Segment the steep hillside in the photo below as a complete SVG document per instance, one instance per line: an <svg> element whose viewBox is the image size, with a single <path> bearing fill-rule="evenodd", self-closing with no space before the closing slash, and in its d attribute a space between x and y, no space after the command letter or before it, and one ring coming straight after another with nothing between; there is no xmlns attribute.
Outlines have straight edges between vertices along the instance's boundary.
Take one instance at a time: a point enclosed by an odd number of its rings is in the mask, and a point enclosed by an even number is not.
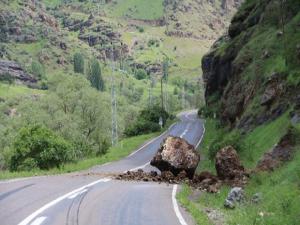
<svg viewBox="0 0 300 225"><path fill-rule="evenodd" d="M222 0L212 1L208 0L200 1L188 0L184 1L176 0L164 0L166 15L165 19L166 21L166 33L167 35L192 38L206 40L215 40L224 34L229 24L230 19L236 11L236 9L241 5L242 0Z"/></svg>
<svg viewBox="0 0 300 225"><path fill-rule="evenodd" d="M207 106L215 112L221 119L224 123L241 128L247 129L277 118L285 112L291 109L299 107L300 57L299 59L300 17L300 2L296 1L287 1L281 6L279 1L247 1L242 7L239 12L235 15L229 28L229 36L225 36L216 43L210 53L203 58L202 63L206 85L206 96Z"/></svg>
<svg viewBox="0 0 300 225"><path fill-rule="evenodd" d="M216 194L212 194L207 191L198 197L199 193L186 187L181 194L180 199L192 213L199 224L238 224L249 225L255 224L268 225L299 224L300 196L300 118L300 59L299 51L300 29L300 2L291 0L284 1L270 0L265 1L255 0L247 0L233 18L227 35L220 38L213 46L211 50L202 60L202 66L204 75L206 106L200 109L199 113L202 117L206 117L206 133L200 148L202 160L197 171L205 176L208 172L219 175L220 152L226 152L227 146L233 146L237 155L237 159L246 170L248 175L242 179L235 176L224 180L231 185L223 185ZM242 200L235 202L233 206L228 206L229 195L231 187L242 187ZM230 159L231 156L229 152L224 158L224 168L238 169ZM202 182L210 184L209 178Z"/></svg>

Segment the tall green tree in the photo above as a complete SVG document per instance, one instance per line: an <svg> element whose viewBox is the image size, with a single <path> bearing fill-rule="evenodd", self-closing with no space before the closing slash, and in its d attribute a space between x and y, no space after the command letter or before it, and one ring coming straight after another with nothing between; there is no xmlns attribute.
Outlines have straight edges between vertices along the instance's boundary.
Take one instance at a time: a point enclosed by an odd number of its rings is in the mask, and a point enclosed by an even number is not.
<svg viewBox="0 0 300 225"><path fill-rule="evenodd" d="M93 87L100 91L104 91L105 87L104 85L104 81L102 77L101 70L101 68L98 60L96 59L92 59L89 64L88 73L87 75L89 80L90 80L92 87Z"/></svg>
<svg viewBox="0 0 300 225"><path fill-rule="evenodd" d="M79 73L85 74L84 73L84 59L81 53L75 53L74 56L74 72Z"/></svg>

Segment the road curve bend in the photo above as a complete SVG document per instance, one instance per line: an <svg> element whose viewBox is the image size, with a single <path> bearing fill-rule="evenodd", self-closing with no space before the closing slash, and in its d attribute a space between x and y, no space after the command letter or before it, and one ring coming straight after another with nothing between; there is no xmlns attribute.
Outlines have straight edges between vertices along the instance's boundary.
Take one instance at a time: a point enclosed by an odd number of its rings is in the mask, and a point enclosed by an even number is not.
<svg viewBox="0 0 300 225"><path fill-rule="evenodd" d="M108 174L142 168L147 171L155 169L148 164L156 152L162 141L166 136L171 135L181 137L185 139L190 143L196 146L200 145L204 132L204 124L202 120L198 119L196 111L190 111L179 114L180 121L172 126L164 133L146 144L129 156L119 161L100 166L96 166L86 171L76 173L53 176L47 176L19 179L4 181L0 181L0 221L1 225L187 225L193 224L193 221L187 212L178 205L175 197L179 186L175 185L161 184L149 182L128 182L112 180Z"/></svg>

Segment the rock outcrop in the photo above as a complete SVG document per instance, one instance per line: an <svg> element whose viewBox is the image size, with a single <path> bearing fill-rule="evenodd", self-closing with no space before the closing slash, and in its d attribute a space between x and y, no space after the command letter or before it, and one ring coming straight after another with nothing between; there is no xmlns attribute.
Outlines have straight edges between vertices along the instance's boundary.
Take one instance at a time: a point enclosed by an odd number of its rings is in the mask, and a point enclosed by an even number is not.
<svg viewBox="0 0 300 225"><path fill-rule="evenodd" d="M298 43L296 33L300 32L300 28L292 22L300 10L299 5L290 4L286 10L288 11L288 16L285 23L294 28L294 31L289 31L284 34L278 26L278 30L274 29L273 24L278 23L278 18L272 16L272 8L277 7L277 2L273 0L267 1L253 1L244 5L233 18L227 34L218 40L213 46L210 52L202 58L202 63L203 75L206 89L205 92L207 107L211 109L216 109L213 113L219 118L223 124L242 129L247 132L257 126L275 119L281 115L292 105L294 105L295 96L300 95L299 82L297 83L296 75L292 75L293 71L299 70L300 61L298 57ZM290 42L286 42L286 52L284 53L277 49L273 49L271 46L282 42L284 35L289 38ZM266 28L271 36L275 38L270 40L263 36L259 36L259 31L262 27ZM282 67L277 67L278 64L277 59L281 57ZM264 46L259 48L257 42L261 42L259 46ZM280 68L284 68L285 72Z"/></svg>
<svg viewBox="0 0 300 225"><path fill-rule="evenodd" d="M190 144L182 138L169 136L164 141L160 148L154 157L151 161L150 165L157 167L161 171L168 171L172 172L176 177L180 172L185 171L190 179L192 179L194 175L196 169L200 160L200 157L198 153L195 149L193 145Z"/></svg>
<svg viewBox="0 0 300 225"><path fill-rule="evenodd" d="M25 72L20 65L13 61L1 60L0 61L0 78L6 79L3 77L6 76L10 76L8 78L10 77L10 79L20 81L26 84L34 83L38 82L36 81L38 80L31 75Z"/></svg>
<svg viewBox="0 0 300 225"><path fill-rule="evenodd" d="M295 130L293 129L289 129L291 130L288 130L287 134L282 137L279 142L273 149L266 153L264 155L260 161L258 163L256 169L258 171L272 171L277 168L283 163L292 159L294 152L294 146L296 145L297 139L298 138Z"/></svg>

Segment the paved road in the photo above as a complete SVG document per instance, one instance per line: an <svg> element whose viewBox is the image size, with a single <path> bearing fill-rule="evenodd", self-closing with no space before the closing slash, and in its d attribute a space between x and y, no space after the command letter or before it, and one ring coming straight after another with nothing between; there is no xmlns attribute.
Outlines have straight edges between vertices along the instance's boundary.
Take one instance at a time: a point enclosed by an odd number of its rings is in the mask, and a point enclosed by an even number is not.
<svg viewBox="0 0 300 225"><path fill-rule="evenodd" d="M107 174L113 172L123 172L129 170L135 170L139 168L146 170L153 170L149 164L149 162L157 150L161 142L167 135L180 136L184 138L192 144L198 145L204 133L204 129L202 121L197 118L195 111L191 111L180 114L181 121L171 126L169 130L162 135L148 143L126 158L114 163L94 167L87 171L64 175L41 177L37 177L15 180L4 181L0 182L0 225L46 225L50 224L59 225L158 225L179 225L194 224L189 215L179 206L175 198L177 190L177 185L171 185L146 182L128 182L112 180Z"/></svg>

